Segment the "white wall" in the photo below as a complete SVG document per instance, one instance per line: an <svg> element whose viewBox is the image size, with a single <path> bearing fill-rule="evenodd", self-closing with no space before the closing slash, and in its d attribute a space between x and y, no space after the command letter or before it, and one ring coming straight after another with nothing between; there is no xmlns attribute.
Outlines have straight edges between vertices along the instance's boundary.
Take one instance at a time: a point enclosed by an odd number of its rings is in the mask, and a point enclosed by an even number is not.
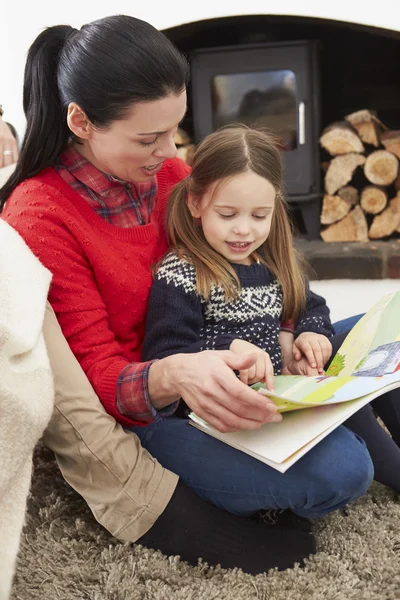
<svg viewBox="0 0 400 600"><path fill-rule="evenodd" d="M381 0L377 2L346 0L323 1L319 0L177 0L115 0L111 1L101 0L70 0L66 1L48 0L39 0L28 2L24 0L2 0L0 12L0 100L5 110L5 118L15 125L21 135L25 124L22 108L22 92L23 72L26 53L31 43L44 27L59 24L68 24L80 28L84 23L112 14L129 14L148 21L158 28L162 29L190 22L217 17L250 14L271 14L307 16L352 22L400 31L400 0Z"/></svg>
<svg viewBox="0 0 400 600"><path fill-rule="evenodd" d="M316 293L324 297L330 309L332 323L367 311L384 296L391 293L400 291L400 283L398 279L375 280L328 280L314 281L310 282L311 289Z"/></svg>

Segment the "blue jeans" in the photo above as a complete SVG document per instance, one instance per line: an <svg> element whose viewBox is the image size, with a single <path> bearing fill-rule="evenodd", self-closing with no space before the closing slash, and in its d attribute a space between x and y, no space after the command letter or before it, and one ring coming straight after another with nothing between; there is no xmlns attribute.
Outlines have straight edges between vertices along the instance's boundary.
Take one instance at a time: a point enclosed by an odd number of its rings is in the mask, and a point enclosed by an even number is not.
<svg viewBox="0 0 400 600"><path fill-rule="evenodd" d="M354 326L364 315L362 314L358 314L358 315L344 319L333 324L334 329L335 329L335 334L344 333L351 330Z"/></svg>
<svg viewBox="0 0 400 600"><path fill-rule="evenodd" d="M249 516L263 509L290 509L298 515L310 518L321 517L363 495L371 484L374 473L373 465L368 451L363 440L344 426L340 426L318 444L283 474L256 459L217 440L191 426L188 420L170 416L143 427L130 428L139 436L143 447L165 467L174 472L202 498L229 512L243 516ZM336 333L349 331L363 315L358 315L334 324Z"/></svg>
<svg viewBox="0 0 400 600"><path fill-rule="evenodd" d="M298 515L311 518L323 516L363 495L370 486L374 474L372 462L363 440L344 426L340 426L311 450L285 473L281 473L258 460L215 439L192 426L187 419L169 417L145 426L131 428L139 437L144 448L166 468L174 472L202 498L236 515L249 516L263 509L289 508Z"/></svg>

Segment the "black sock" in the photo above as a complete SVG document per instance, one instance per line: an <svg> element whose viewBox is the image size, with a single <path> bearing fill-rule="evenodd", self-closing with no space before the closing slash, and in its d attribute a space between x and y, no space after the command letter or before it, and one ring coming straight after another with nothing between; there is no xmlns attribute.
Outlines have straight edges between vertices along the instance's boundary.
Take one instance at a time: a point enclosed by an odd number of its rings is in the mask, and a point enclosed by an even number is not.
<svg viewBox="0 0 400 600"><path fill-rule="evenodd" d="M255 514L251 519L258 522L263 522L269 525L278 525L284 527L284 528L295 529L311 533L311 522L309 519L297 515L288 509L265 509L267 510L262 510Z"/></svg>
<svg viewBox="0 0 400 600"><path fill-rule="evenodd" d="M150 530L136 542L151 548L159 550L168 555L179 555L181 559L195 566L200 557L211 566L219 564L225 568L237 567L250 574L258 574L275 567L281 570L292 567L296 562L302 563L303 559L316 551L315 540L311 533L278 525L268 525L230 514L203 500L184 484L180 481L167 507Z"/></svg>

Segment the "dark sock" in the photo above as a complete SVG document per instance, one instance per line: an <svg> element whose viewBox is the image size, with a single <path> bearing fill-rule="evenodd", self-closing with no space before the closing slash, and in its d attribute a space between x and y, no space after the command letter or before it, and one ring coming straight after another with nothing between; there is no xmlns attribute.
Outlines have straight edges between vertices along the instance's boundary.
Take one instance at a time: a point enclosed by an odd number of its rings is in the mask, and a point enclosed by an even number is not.
<svg viewBox="0 0 400 600"><path fill-rule="evenodd" d="M400 449L395 442L381 426L377 420L370 404L361 409L346 421L344 425L364 439L373 462L375 474L374 479L400 493ZM379 398L383 403L386 395Z"/></svg>
<svg viewBox="0 0 400 600"><path fill-rule="evenodd" d="M230 514L203 500L184 484L180 481L167 507L150 530L136 542L151 548L159 550L168 555L179 555L181 559L195 566L200 557L211 566L219 564L224 568L240 568L244 571L254 575L275 567L281 570L292 567L296 562L302 563L303 559L316 551L315 539L310 533L277 525L270 525Z"/></svg>
<svg viewBox="0 0 400 600"><path fill-rule="evenodd" d="M269 525L279 525L286 528L299 530L311 533L311 522L309 519L297 515L288 509L269 509L260 511L251 518L258 522L263 522Z"/></svg>

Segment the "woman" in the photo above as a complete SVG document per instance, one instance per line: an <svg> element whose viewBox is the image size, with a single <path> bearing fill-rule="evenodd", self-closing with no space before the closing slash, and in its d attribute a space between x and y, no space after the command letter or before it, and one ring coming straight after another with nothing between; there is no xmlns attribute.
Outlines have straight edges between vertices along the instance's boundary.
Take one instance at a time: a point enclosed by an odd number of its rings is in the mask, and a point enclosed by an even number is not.
<svg viewBox="0 0 400 600"><path fill-rule="evenodd" d="M188 168L175 157L174 135L186 109L187 62L162 34L148 24L130 17L116 16L89 23L79 31L67 26L51 27L39 35L29 50L25 73L24 100L27 128L16 171L0 194L4 218L17 230L53 275L49 298L65 337L108 413L126 428L162 421L174 413L181 396L190 408L222 431L257 428L267 422L281 420L272 403L238 380L233 371L249 368L256 361L254 355L242 356L226 351L171 356L155 362L140 363L145 314L151 280L150 267L167 248L162 219L170 187L188 175ZM238 566L254 574L274 565L283 569L313 550L309 532L287 528L267 529L211 506L204 498L218 504L218 477L210 493L198 488L195 494L180 481L169 501L165 498L156 523L142 528L140 542L194 562L196 557L227 566ZM264 492L304 516L322 515L364 494L372 479L372 463L364 442L343 426L335 431L304 459L297 477L274 476L273 489L268 489L268 474ZM232 494L237 498L251 490L251 472L239 471ZM203 436L210 455L221 450L209 436ZM143 471L143 480L151 482L151 473ZM179 441L169 440L179 453ZM112 453L112 434L107 442ZM220 469L228 467L222 459Z"/></svg>

